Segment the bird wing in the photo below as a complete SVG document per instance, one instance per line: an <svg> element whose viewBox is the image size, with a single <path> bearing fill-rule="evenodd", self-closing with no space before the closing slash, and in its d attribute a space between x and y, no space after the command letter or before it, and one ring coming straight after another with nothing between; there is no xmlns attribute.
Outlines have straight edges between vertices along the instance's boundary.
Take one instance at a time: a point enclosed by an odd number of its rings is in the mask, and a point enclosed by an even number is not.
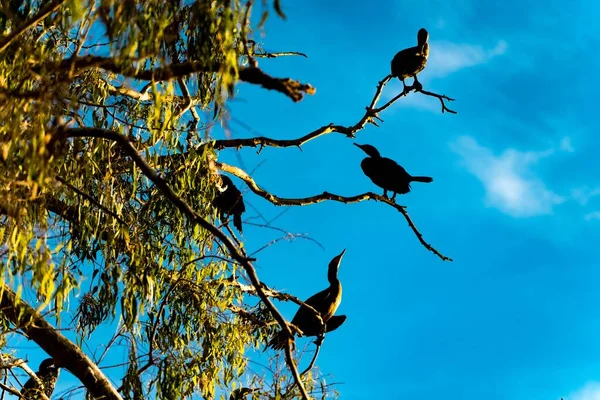
<svg viewBox="0 0 600 400"><path fill-rule="evenodd" d="M393 160L388 158L382 158L380 162L381 168L386 171L392 176L408 176L408 174L405 169Z"/></svg>
<svg viewBox="0 0 600 400"><path fill-rule="evenodd" d="M319 312L323 312L323 306L331 296L331 292L329 288L315 294L303 302L312 307ZM310 320L316 319L313 312L307 308L303 306L301 306L295 315L291 322L295 325L302 325L305 321Z"/></svg>

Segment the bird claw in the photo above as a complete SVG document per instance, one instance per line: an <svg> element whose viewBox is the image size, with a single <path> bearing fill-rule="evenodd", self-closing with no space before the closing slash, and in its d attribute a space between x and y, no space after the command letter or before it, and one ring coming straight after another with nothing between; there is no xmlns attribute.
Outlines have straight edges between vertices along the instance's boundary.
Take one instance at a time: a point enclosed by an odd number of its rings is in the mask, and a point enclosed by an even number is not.
<svg viewBox="0 0 600 400"><path fill-rule="evenodd" d="M421 91L423 88L422 84L418 81L415 81L412 86L412 88L416 91Z"/></svg>

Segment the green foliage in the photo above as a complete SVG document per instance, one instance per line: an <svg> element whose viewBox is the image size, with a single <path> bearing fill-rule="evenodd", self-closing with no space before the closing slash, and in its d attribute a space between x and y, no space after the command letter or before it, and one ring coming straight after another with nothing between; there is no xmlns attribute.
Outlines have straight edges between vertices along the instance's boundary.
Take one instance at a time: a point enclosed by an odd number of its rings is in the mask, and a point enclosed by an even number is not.
<svg viewBox="0 0 600 400"><path fill-rule="evenodd" d="M95 128L116 132L128 138L150 166L162 175L177 195L186 200L200 216L214 221L215 174L212 162L218 155L205 142L204 129L216 122L189 112L189 103L214 115L232 95L247 38L251 36L249 3L236 0L165 1L161 0L72 0L28 27L0 53L0 278L20 294L39 301L37 307L58 321L63 314L76 330L79 344L87 341L102 324L118 324L118 338L107 343L107 348L125 346L129 358L121 380L124 398L138 399L152 394L161 399L185 398L197 394L209 399L249 381L254 385L253 398L271 391L273 398L280 398L293 385L289 375L266 377L252 375L248 370L249 350L262 347L275 328L265 307L235 284L239 273L209 233L190 221L134 164L125 150L117 142L95 137L62 137L64 129ZM172 81L139 81L96 66L78 67L73 60L87 55L109 57L118 70L146 70L187 61L202 64L200 72ZM0 34L6 38L38 13L49 1L1 1L0 12ZM283 17L279 1L274 1L274 10ZM5 333L11 326L2 319ZM309 389L318 383L309 379Z"/></svg>

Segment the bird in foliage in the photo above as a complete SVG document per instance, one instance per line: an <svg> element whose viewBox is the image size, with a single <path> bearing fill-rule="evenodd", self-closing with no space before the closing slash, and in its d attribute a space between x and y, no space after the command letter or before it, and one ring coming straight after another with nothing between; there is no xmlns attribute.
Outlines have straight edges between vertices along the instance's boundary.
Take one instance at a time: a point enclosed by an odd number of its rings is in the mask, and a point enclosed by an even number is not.
<svg viewBox="0 0 600 400"><path fill-rule="evenodd" d="M233 224L240 233L242 232L242 221L241 216L244 211L245 213L245 206L241 192L237 189L230 178L224 175L220 175L222 181L222 185L214 199L214 206L218 209L222 222L229 215L233 215Z"/></svg>
<svg viewBox="0 0 600 400"><path fill-rule="evenodd" d="M49 399L53 392L60 370L56 364L54 359L49 358L42 361L36 374L43 386L42 388L32 376L23 386L21 393L22 397L27 400L34 400L41 399L41 393L45 394Z"/></svg>
<svg viewBox="0 0 600 400"><path fill-rule="evenodd" d="M429 36L428 32L423 27L418 31L417 38L417 46L402 50L395 55L391 63L391 75L401 80L404 86L404 93L411 89L406 86L405 79L410 77L414 78L413 88L414 87L418 90L423 88L417 78L417 74L425 68L429 52L428 40Z"/></svg>
<svg viewBox="0 0 600 400"><path fill-rule="evenodd" d="M312 307L319 313L324 324L326 324L324 333L330 332L338 328L346 321L346 315L334 316L334 314L341 302L342 294L342 286L338 276L338 270L343 256L346 250L345 250L330 261L328 268L328 275L329 287L324 290L317 293L303 302ZM319 320L313 311L303 305L299 309L290 323L294 325L302 332L304 336L320 336L322 328ZM283 349L286 343L286 336L284 332L280 330L271 340L267 346L277 350Z"/></svg>
<svg viewBox="0 0 600 400"><path fill-rule="evenodd" d="M410 182L416 182L429 183L433 181L433 178L425 176L413 176L407 173L405 169L394 161L388 158L382 157L377 149L373 146L367 144L363 145L355 143L353 144L363 150L369 157L362 160L361 167L365 175L370 178L374 184L384 189L383 196L387 197L387 191L393 192L391 199L393 200L397 194L407 194L411 189Z"/></svg>

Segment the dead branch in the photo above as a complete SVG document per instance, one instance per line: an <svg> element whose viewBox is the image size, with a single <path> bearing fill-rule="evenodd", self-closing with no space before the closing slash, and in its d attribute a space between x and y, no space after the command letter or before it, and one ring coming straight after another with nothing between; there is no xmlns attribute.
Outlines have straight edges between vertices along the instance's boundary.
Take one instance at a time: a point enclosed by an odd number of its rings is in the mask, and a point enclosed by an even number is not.
<svg viewBox="0 0 600 400"><path fill-rule="evenodd" d="M428 96L436 97L440 100L442 108L442 113L447 112L454 114L457 114L457 112L446 107L445 100L449 101L453 101L456 100L445 95L440 95L432 92L426 91L421 89L417 91Z"/></svg>
<svg viewBox="0 0 600 400"><path fill-rule="evenodd" d="M366 108L365 113L356 124L348 126L336 125L332 123L321 127L305 135L295 139L275 139L262 136L257 137L234 139L215 140L211 142L213 146L217 151L226 148L259 147L258 153L266 146L279 148L292 147L300 147L311 140L330 133L340 133L350 138L354 138L357 132L363 129L368 122L378 127L377 121L384 122L378 115L383 111L389 107L401 98L407 96L412 90L430 96L438 98L442 104L442 114L446 111L450 113L456 114L456 112L446 107L444 100L450 101L454 101L454 99L428 91L411 87L395 96L380 107L376 107L382 93L384 87L392 77L388 75L378 83L375 93L370 103Z"/></svg>
<svg viewBox="0 0 600 400"><path fill-rule="evenodd" d="M75 128L60 130L54 135L59 135L58 140L73 137L93 137L113 141L120 145L147 178L151 180L162 193L177 207L182 214L208 231L224 244L232 258L241 264L247 274L259 297L265 304L288 338L287 345L285 349L287 363L305 400L309 398L294 361L291 351L294 338L290 326L265 293L253 265L239 248L233 243L231 239L214 225L195 212L186 201L177 195L163 178L151 167L143 159L128 138L116 132L93 128Z"/></svg>
<svg viewBox="0 0 600 400"><path fill-rule="evenodd" d="M281 206L300 206L319 203L325 201L337 201L345 204L356 203L368 200L372 200L385 203L399 211L403 216L421 244L428 250L444 261L453 261L452 258L445 256L431 245L426 242L407 212L406 207L398 204L392 199L370 192L348 197L338 195L327 192L312 196L303 198L281 198L263 189L244 171L240 168L219 162L215 162L215 166L224 171L232 174L243 180L254 193L264 198L273 204Z"/></svg>

